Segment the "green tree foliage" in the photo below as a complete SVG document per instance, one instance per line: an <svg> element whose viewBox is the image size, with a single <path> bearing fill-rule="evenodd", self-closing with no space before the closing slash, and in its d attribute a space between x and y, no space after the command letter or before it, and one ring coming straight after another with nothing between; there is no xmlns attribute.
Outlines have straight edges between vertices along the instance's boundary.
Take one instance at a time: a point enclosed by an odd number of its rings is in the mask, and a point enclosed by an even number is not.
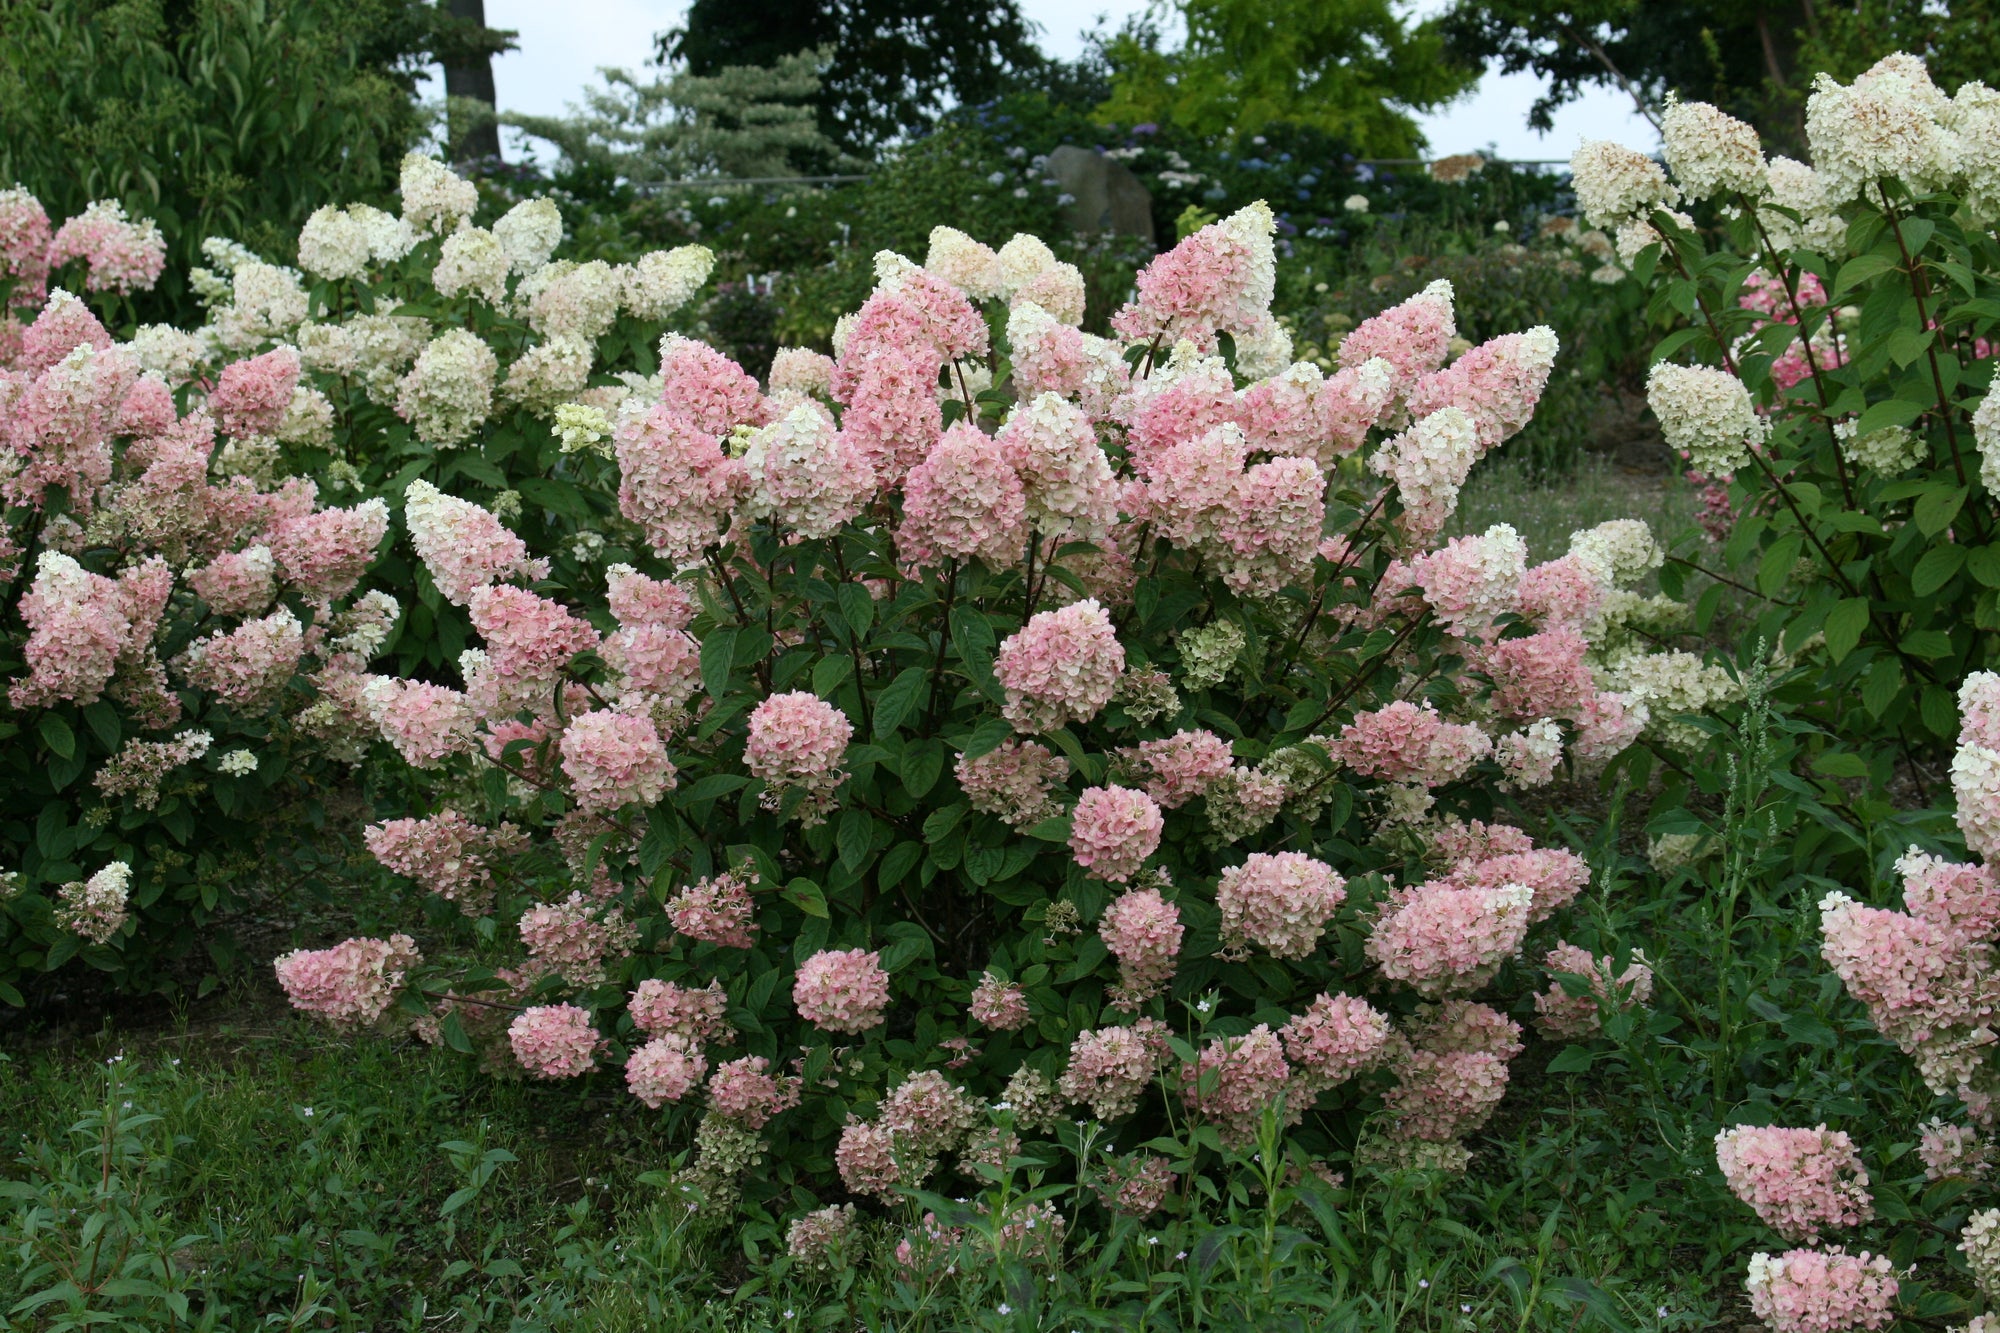
<svg viewBox="0 0 2000 1333"><path fill-rule="evenodd" d="M661 64L681 64L693 76L717 75L731 66L772 66L782 57L813 48L830 47L831 55L815 104L822 130L845 151L861 151L926 130L951 103L981 103L1005 91L1019 71L1039 68L1043 63L1015 0L957 3L942 0L774 0L754 5L735 0L693 0L684 25L658 35L657 50Z"/></svg>
<svg viewBox="0 0 2000 1333"><path fill-rule="evenodd" d="M1803 108L1814 70L1846 80L1894 49L1922 55L1943 84L1983 76L2000 56L1993 0L1960 0L1946 8L1920 0L1579 0L1457 0L1439 21L1447 49L1459 60L1479 64L1495 62L1507 73L1532 70L1549 84L1530 114L1530 125L1547 130L1555 110L1595 85L1623 89L1645 108L1657 105L1670 90L1687 100L1709 101L1754 124L1784 147L1796 150L1802 140Z"/></svg>
<svg viewBox="0 0 2000 1333"><path fill-rule="evenodd" d="M780 176L839 158L837 150L822 132L812 101L822 90L821 72L832 57L828 47L779 56L771 67L731 65L709 75L682 72L646 83L624 70L605 70L605 87L585 89L585 109L571 117L502 116L503 123L554 143L569 164L635 182L697 177L754 178Z"/></svg>
<svg viewBox="0 0 2000 1333"><path fill-rule="evenodd" d="M1205 136L1286 123L1317 130L1349 144L1363 156L1411 156L1424 144L1411 113L1443 105L1472 85L1480 66L1450 62L1435 23L1408 24L1390 0L1173 0L1188 36L1179 49L1165 50L1160 34L1168 3L1157 0L1145 19L1131 24L1105 47L1113 71L1111 97L1099 110L1102 117L1124 124L1153 122Z"/></svg>
<svg viewBox="0 0 2000 1333"><path fill-rule="evenodd" d="M456 57L464 45L492 41L419 0L47 0L0 6L0 180L24 184L59 218L79 212L93 199L116 198L159 224L169 244L168 277L152 298L160 313L191 314L181 276L209 234L235 237L261 253L284 254L312 209L333 200L382 200L395 188L399 158L422 137L426 121L414 98L416 80L432 59Z"/></svg>

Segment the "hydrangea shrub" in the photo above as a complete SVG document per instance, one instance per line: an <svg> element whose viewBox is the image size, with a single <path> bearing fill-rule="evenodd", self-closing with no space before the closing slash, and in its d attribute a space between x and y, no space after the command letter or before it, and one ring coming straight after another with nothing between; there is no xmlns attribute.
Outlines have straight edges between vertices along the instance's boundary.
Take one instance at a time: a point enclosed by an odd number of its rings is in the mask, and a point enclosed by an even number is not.
<svg viewBox="0 0 2000 1333"><path fill-rule="evenodd" d="M2000 317L2000 250L1993 229L2000 188L1992 145L2000 131L2000 98L1977 82L1948 95L1933 85L1921 60L1899 52L1844 85L1821 74L1807 105L1810 163L1764 154L1754 129L1703 103L1672 104L1663 119L1666 166L1612 143L1586 143L1572 162L1579 207L1593 224L1616 231L1618 249L1650 285L1653 317L1677 328L1656 346L1648 388L1651 407L1703 494L1709 536L1721 549L1669 567L1662 583L1676 595L1694 563L1747 571L1738 590L1762 601L1761 633L1775 647L1806 654L1811 698L1837 735L1881 741L1878 780L1896 749L1918 757L1948 753L1955 726L1953 688L1971 672L1991 668L2000 616L2000 410L1991 400L1993 339Z"/></svg>
<svg viewBox="0 0 2000 1333"><path fill-rule="evenodd" d="M1641 523L1579 532L1565 557L1533 568L1512 529L1440 541L1467 471L1529 419L1558 351L1546 329L1504 336L1451 361L1452 293L1442 284L1354 330L1333 376L1294 362L1270 311L1272 215L1259 205L1197 232L1145 270L1109 341L1082 332L1082 279L1029 235L995 250L939 227L923 264L884 252L874 293L837 330L833 355L785 349L763 385L705 345L669 336L659 374L610 412L558 402L550 420L608 463L629 544L607 546L601 571L545 566L489 509L439 487L407 491L404 516L429 583L466 607L475 633L450 675L377 674L358 691L388 753L423 774L426 806L368 830L381 864L471 919L421 960L409 941L361 941L288 955L278 973L298 1004L344 1026L407 1025L514 1078L621 1078L683 1156L673 1183L719 1218L745 1204L786 1214L803 1263L839 1250L854 1213L955 1176L976 1186L1079 1114L1105 1122L1113 1156L1084 1166L1096 1198L1133 1213L1164 1207L1214 1151L1249 1142L1273 1115L1316 1169L1455 1168L1504 1093L1523 1030L1492 1003L1536 977L1532 956L1571 976L1560 926L1590 867L1495 817L1504 795L1598 771L1649 725L1648 703L1609 685L1609 651L1635 659L1622 608L1660 553ZM1054 1255L1065 1219L1040 1210L1007 1223ZM1638 1003L1642 968L1603 975L1601 1005ZM1557 1025L1580 1032L1601 1002L1563 989ZM952 1229L934 1218L903 1242L916 1264ZM1186 1131L1172 1160L1143 1146L1174 1127Z"/></svg>

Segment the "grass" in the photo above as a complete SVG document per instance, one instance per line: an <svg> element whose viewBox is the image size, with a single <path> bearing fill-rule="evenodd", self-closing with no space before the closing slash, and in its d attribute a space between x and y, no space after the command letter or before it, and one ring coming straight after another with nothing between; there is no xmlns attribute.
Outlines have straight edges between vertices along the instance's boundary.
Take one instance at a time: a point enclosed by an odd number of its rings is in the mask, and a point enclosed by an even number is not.
<svg viewBox="0 0 2000 1333"><path fill-rule="evenodd" d="M1467 480L1447 535L1477 534L1500 522L1515 526L1527 546L1531 563L1557 558L1567 552L1571 533L1614 519L1637 518L1647 521L1658 539L1667 541L1693 524L1699 507L1692 487L1677 475L1633 471L1602 455L1584 455L1566 475L1537 475L1526 463L1501 454L1481 462Z"/></svg>

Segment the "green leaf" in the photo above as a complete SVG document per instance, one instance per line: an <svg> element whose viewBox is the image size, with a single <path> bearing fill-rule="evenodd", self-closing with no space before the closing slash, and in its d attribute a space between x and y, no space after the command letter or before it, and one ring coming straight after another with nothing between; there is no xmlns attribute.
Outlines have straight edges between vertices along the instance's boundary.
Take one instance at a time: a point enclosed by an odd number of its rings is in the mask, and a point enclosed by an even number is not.
<svg viewBox="0 0 2000 1333"><path fill-rule="evenodd" d="M1971 550L1968 555L1967 569L1974 579L1988 588L2000 587L2000 545L1988 545Z"/></svg>
<svg viewBox="0 0 2000 1333"><path fill-rule="evenodd" d="M1966 548L1951 543L1931 548L1918 562L1911 576L1912 590L1919 597L1929 596L1949 583L1966 561Z"/></svg>
<svg viewBox="0 0 2000 1333"><path fill-rule="evenodd" d="M874 600L865 587L852 583L842 583L837 590L837 597L842 615L857 642L864 642L873 622L875 609Z"/></svg>
<svg viewBox="0 0 2000 1333"><path fill-rule="evenodd" d="M898 884L923 857L924 848L916 842L902 842L891 848L883 857L877 868L877 880L885 889Z"/></svg>
<svg viewBox="0 0 2000 1333"><path fill-rule="evenodd" d="M1833 662L1837 663L1846 657L1857 645L1870 620L1870 604L1867 598L1846 598L1835 604L1828 613L1824 629L1828 651Z"/></svg>
<svg viewBox="0 0 2000 1333"><path fill-rule="evenodd" d="M1949 527L1960 511L1968 495L1968 488L1955 488L1937 487L1926 491L1917 501L1913 508L1913 520L1922 534L1932 538Z"/></svg>
<svg viewBox="0 0 2000 1333"><path fill-rule="evenodd" d="M712 698L718 698L727 693L730 674L733 662L737 630L734 626L712 630L701 645L700 662L704 688Z"/></svg>
<svg viewBox="0 0 2000 1333"><path fill-rule="evenodd" d="M1005 692L994 675L995 639L992 627L985 616L962 606L953 609L950 616L950 626L953 644L973 684L989 699L996 703L1005 702Z"/></svg>
<svg viewBox="0 0 2000 1333"><path fill-rule="evenodd" d="M110 704L100 701L84 707L83 713L86 721L101 743L109 750L117 750L121 737L120 721L116 711Z"/></svg>
<svg viewBox="0 0 2000 1333"><path fill-rule="evenodd" d="M1840 269L1830 298L1836 301L1857 286L1895 267L1894 261L1882 254L1862 254L1846 262Z"/></svg>
<svg viewBox="0 0 2000 1333"><path fill-rule="evenodd" d="M842 812L837 831L836 842L840 863L850 871L857 871L866 863L871 849L874 821L866 811L850 807Z"/></svg>
<svg viewBox="0 0 2000 1333"><path fill-rule="evenodd" d="M876 694L873 705L874 735L879 738L892 735L919 705L926 690L926 673L922 666L912 666L902 670L889 685Z"/></svg>
<svg viewBox="0 0 2000 1333"><path fill-rule="evenodd" d="M817 883L803 877L796 877L786 884L780 895L784 900L791 903L809 916L822 919L830 919L823 891Z"/></svg>
<svg viewBox="0 0 2000 1333"><path fill-rule="evenodd" d="M1758 588L1765 596L1773 596L1789 582L1795 569L1798 558L1803 548L1803 535L1796 531L1783 534L1768 547L1760 563L1757 579Z"/></svg>
<svg viewBox="0 0 2000 1333"><path fill-rule="evenodd" d="M814 695L828 699L852 674L853 661L849 656L828 655L814 665L811 678Z"/></svg>
<svg viewBox="0 0 2000 1333"><path fill-rule="evenodd" d="M1868 765L1859 756L1850 752L1832 752L1822 755L1811 764L1813 771L1822 776L1832 778L1866 778L1869 774Z"/></svg>
<svg viewBox="0 0 2000 1333"><path fill-rule="evenodd" d="M979 723L965 743L962 753L967 759L977 758L992 752L1013 735L1013 728L1003 718L987 717Z"/></svg>
<svg viewBox="0 0 2000 1333"><path fill-rule="evenodd" d="M906 748L902 765L902 777L905 788L912 797L920 800L933 788L942 772L945 752L942 743L934 739L927 739L913 743Z"/></svg>
<svg viewBox="0 0 2000 1333"><path fill-rule="evenodd" d="M1905 635L1901 644L1902 650L1909 655L1927 660L1943 659L1951 654L1949 634L1943 630L1925 629L1912 631Z"/></svg>
<svg viewBox="0 0 2000 1333"><path fill-rule="evenodd" d="M76 751L76 739L67 722L60 716L54 713L44 713L38 721L38 732L43 742L51 752L65 760L74 759Z"/></svg>
<svg viewBox="0 0 2000 1333"><path fill-rule="evenodd" d="M1891 399L1872 404L1862 414L1855 426L1856 435L1864 437L1886 428L1907 426L1924 412L1923 406L1908 401Z"/></svg>
<svg viewBox="0 0 2000 1333"><path fill-rule="evenodd" d="M967 805L961 802L935 810L924 819L923 832L927 841L934 844L942 840L957 826L968 810Z"/></svg>
<svg viewBox="0 0 2000 1333"><path fill-rule="evenodd" d="M1547 1068L1549 1073L1583 1073L1589 1070L1594 1060L1592 1053L1583 1047L1571 1045L1566 1047L1551 1060Z"/></svg>

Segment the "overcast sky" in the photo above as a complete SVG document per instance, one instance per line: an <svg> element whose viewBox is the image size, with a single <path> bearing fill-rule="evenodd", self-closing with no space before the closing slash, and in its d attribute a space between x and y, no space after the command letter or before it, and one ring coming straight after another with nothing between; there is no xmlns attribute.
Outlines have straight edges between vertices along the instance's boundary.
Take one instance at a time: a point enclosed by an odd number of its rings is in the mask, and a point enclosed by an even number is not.
<svg viewBox="0 0 2000 1333"><path fill-rule="evenodd" d="M520 50L496 58L494 70L498 100L502 109L537 114L561 114L602 66L639 67L651 56L653 33L677 23L686 9L681 0L485 0L488 24L518 30ZM1540 90L1539 80L1527 75L1488 75L1465 100L1419 120L1435 155L1489 148L1507 159L1566 158L1582 138L1610 138L1648 150L1657 138L1622 95L1597 90L1559 112L1553 132L1540 136L1526 126L1527 111ZM1023 13L1042 28L1041 46L1054 57L1073 57L1080 51L1082 34L1103 14L1115 29L1126 16L1144 10L1144 0L1021 0ZM1420 14L1441 7L1445 0L1417 0Z"/></svg>

